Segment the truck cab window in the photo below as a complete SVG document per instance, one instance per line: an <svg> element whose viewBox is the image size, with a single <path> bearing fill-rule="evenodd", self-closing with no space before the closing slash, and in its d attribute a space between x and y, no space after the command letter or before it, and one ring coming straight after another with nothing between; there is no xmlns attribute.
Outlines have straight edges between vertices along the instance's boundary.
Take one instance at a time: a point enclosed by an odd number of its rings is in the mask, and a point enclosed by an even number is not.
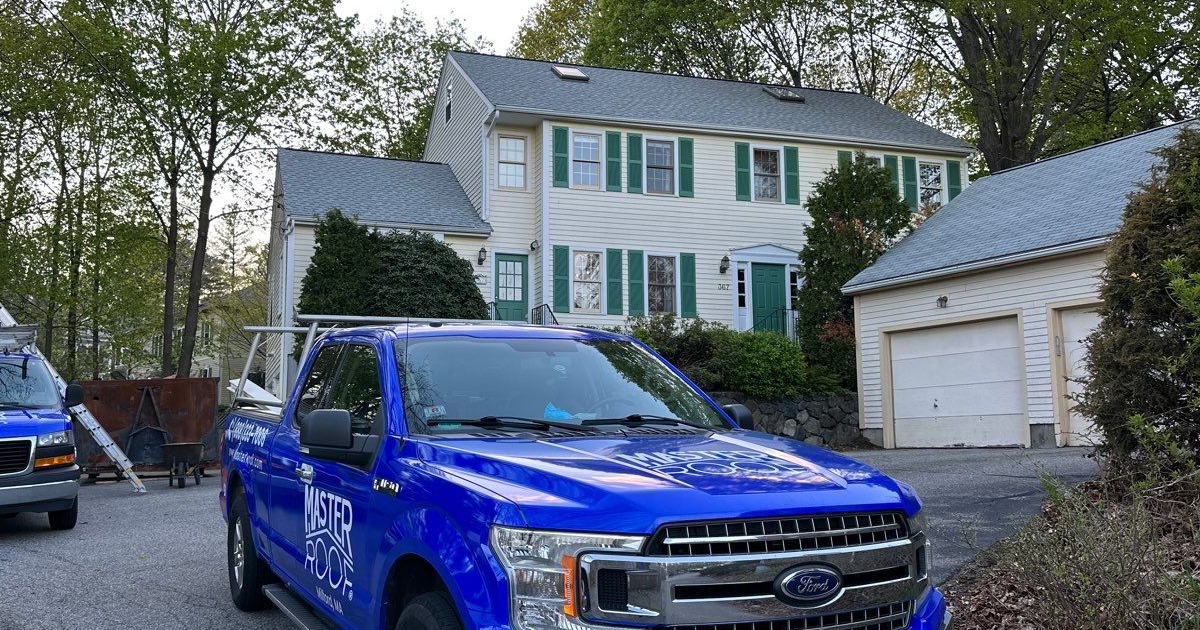
<svg viewBox="0 0 1200 630"><path fill-rule="evenodd" d="M336 409L345 409L351 413L353 433L361 435L371 434L381 416L382 410L382 392L379 377L377 356L373 347L362 345L348 345L337 375L331 388L326 407Z"/></svg>
<svg viewBox="0 0 1200 630"><path fill-rule="evenodd" d="M338 358L343 347L342 345L329 345L320 349L314 360L301 388L296 405L295 416L295 425L299 427L305 416L312 411L324 407L323 402L328 390L328 385L332 378L337 365Z"/></svg>

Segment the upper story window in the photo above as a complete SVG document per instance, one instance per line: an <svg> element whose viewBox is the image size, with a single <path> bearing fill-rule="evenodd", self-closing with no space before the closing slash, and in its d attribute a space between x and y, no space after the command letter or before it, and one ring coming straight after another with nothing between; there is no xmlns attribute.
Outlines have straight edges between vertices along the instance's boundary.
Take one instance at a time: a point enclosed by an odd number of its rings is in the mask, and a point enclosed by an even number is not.
<svg viewBox="0 0 1200 630"><path fill-rule="evenodd" d="M753 150L754 199L766 201L780 201L780 151L773 149L763 149L757 148Z"/></svg>
<svg viewBox="0 0 1200 630"><path fill-rule="evenodd" d="M646 144L646 192L654 194L674 194L674 141L648 140Z"/></svg>
<svg viewBox="0 0 1200 630"><path fill-rule="evenodd" d="M601 254L597 252L575 251L573 255L573 310L577 312L600 312L601 302Z"/></svg>
<svg viewBox="0 0 1200 630"><path fill-rule="evenodd" d="M648 272L647 281L648 301L650 314L658 314L675 313L676 265L676 259L672 256L647 256L647 263Z"/></svg>
<svg viewBox="0 0 1200 630"><path fill-rule="evenodd" d="M939 206L942 202L942 194L944 187L942 173L943 169L941 163L921 162L919 166L919 194L920 206L932 205Z"/></svg>
<svg viewBox="0 0 1200 630"><path fill-rule="evenodd" d="M446 92L445 115L445 119L447 123L451 120L452 108L451 110L452 102L452 83L448 83Z"/></svg>
<svg viewBox="0 0 1200 630"><path fill-rule="evenodd" d="M867 163L877 167L883 168L882 157L877 155L865 155L861 158Z"/></svg>
<svg viewBox="0 0 1200 630"><path fill-rule="evenodd" d="M500 187L505 188L524 189L525 185L526 163L526 145L524 137L500 136L499 143L498 183Z"/></svg>
<svg viewBox="0 0 1200 630"><path fill-rule="evenodd" d="M600 189L600 134L582 133L574 133L572 147L572 187Z"/></svg>

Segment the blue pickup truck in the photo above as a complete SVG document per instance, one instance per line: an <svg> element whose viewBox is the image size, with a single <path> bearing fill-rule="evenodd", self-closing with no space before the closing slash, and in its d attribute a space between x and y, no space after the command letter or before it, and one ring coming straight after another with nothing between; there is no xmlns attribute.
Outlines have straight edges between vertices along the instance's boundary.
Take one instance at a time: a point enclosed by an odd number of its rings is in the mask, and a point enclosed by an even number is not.
<svg viewBox="0 0 1200 630"><path fill-rule="evenodd" d="M72 529L77 519L80 470L77 464L71 420L67 408L82 403L82 391L78 385L68 385L64 402L45 362L36 354L2 351L0 355L0 516L13 516L22 512L47 512L52 529Z"/></svg>
<svg viewBox="0 0 1200 630"><path fill-rule="evenodd" d="M622 630L939 630L950 625L945 601L931 583L926 524L913 489L845 456L752 430L753 419L743 405L720 407L657 354L629 337L588 329L476 323L426 322L334 330L319 337L306 355L290 399L277 410L252 405L234 409L223 427L221 508L228 525L228 572L232 599L244 611L275 604L300 627L387 630Z"/></svg>

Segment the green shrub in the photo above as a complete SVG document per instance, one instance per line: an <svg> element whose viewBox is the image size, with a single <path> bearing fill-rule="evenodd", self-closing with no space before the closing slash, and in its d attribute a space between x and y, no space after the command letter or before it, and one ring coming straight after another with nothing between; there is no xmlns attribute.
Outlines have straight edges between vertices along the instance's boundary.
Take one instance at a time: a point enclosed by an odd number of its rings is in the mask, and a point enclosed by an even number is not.
<svg viewBox="0 0 1200 630"><path fill-rule="evenodd" d="M808 365L800 346L783 335L769 332L737 332L719 324L696 319L680 320L670 314L647 317L633 317L627 321L626 332L647 344L678 368L704 391L738 391L749 395L770 398L840 391L836 380L821 369Z"/></svg>

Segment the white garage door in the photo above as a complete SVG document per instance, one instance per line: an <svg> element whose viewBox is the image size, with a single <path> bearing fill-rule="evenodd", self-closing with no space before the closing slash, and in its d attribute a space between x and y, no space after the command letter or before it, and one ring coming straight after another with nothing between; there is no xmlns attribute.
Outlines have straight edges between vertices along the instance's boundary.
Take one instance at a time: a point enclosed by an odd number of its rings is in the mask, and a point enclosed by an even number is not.
<svg viewBox="0 0 1200 630"><path fill-rule="evenodd" d="M890 335L892 395L896 446L901 447L999 446L1024 445L1028 433L1024 413L1023 372L1016 317L894 333Z"/></svg>

